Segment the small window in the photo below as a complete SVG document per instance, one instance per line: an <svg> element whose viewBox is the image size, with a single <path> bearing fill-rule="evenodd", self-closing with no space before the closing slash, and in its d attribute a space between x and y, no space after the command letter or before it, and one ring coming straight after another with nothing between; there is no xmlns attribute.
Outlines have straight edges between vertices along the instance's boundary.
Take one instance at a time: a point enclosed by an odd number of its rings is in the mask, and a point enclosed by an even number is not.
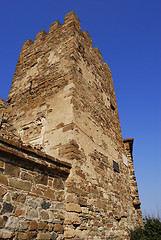
<svg viewBox="0 0 161 240"><path fill-rule="evenodd" d="M120 172L119 169L119 164L117 162L113 161L113 165L114 171L119 173Z"/></svg>
<svg viewBox="0 0 161 240"><path fill-rule="evenodd" d="M115 111L115 107L111 104L111 108L114 112Z"/></svg>

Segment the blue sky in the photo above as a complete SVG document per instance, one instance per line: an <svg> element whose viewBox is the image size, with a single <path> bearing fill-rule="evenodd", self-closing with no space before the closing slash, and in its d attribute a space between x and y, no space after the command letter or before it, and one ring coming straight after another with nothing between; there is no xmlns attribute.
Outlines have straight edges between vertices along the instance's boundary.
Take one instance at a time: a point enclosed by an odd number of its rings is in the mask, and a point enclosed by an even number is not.
<svg viewBox="0 0 161 240"><path fill-rule="evenodd" d="M0 98L7 99L16 65L23 42L30 38L34 40L36 34L43 29L48 32L50 24L58 19L63 24L65 14L74 10L81 21L82 31L87 30L92 38L94 47L98 47L103 56L103 60L108 63L112 71L113 78L122 130L123 138L134 137L134 162L140 197L143 214L151 214L155 215L161 212L161 133L161 113L160 109L161 99L160 95L161 87L161 0L155 0L83 0L79 1L75 0L30 0L26 1L18 0L0 0L0 24L1 28L0 47Z"/></svg>

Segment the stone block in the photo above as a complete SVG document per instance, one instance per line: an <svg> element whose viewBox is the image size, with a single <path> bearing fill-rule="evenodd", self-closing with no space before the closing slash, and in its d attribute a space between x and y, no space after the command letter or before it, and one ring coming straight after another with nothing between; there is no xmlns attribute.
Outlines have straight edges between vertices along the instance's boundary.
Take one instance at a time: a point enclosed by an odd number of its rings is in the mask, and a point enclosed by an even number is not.
<svg viewBox="0 0 161 240"><path fill-rule="evenodd" d="M35 221L31 221L29 226L29 230L36 230L38 226L37 222Z"/></svg>
<svg viewBox="0 0 161 240"><path fill-rule="evenodd" d="M35 238L37 234L37 232L35 231L31 231L27 233L28 239L32 239L34 237Z"/></svg>
<svg viewBox="0 0 161 240"><path fill-rule="evenodd" d="M13 177L18 177L20 173L20 167L12 165L8 163L5 163L5 174L8 175L12 176Z"/></svg>
<svg viewBox="0 0 161 240"><path fill-rule="evenodd" d="M58 232L63 233L64 229L63 225L59 224L55 224L54 229L55 232Z"/></svg>
<svg viewBox="0 0 161 240"><path fill-rule="evenodd" d="M50 240L50 234L48 233L38 233L37 238L39 240Z"/></svg>
<svg viewBox="0 0 161 240"><path fill-rule="evenodd" d="M58 201L64 201L64 191L56 191L55 194L55 199Z"/></svg>
<svg viewBox="0 0 161 240"><path fill-rule="evenodd" d="M26 191L31 191L31 189L32 183L27 181L18 180L14 179L9 179L9 185L12 187Z"/></svg>
<svg viewBox="0 0 161 240"><path fill-rule="evenodd" d="M44 201L41 203L41 207L46 210L50 208L51 204L52 203Z"/></svg>
<svg viewBox="0 0 161 240"><path fill-rule="evenodd" d="M36 201L33 199L29 199L28 202L28 206L35 209L39 206L38 205L37 201Z"/></svg>
<svg viewBox="0 0 161 240"><path fill-rule="evenodd" d="M76 213L70 212L72 213L65 213L65 219L64 224L80 224L81 222L78 214Z"/></svg>
<svg viewBox="0 0 161 240"><path fill-rule="evenodd" d="M64 189L64 184L62 179L58 178L54 178L53 185L54 188L59 189Z"/></svg>
<svg viewBox="0 0 161 240"><path fill-rule="evenodd" d="M0 160L0 168L4 168L4 162Z"/></svg>
<svg viewBox="0 0 161 240"><path fill-rule="evenodd" d="M42 221L41 220L38 224L38 230L42 230L46 227L47 223L48 222Z"/></svg>
<svg viewBox="0 0 161 240"><path fill-rule="evenodd" d="M28 209L27 215L27 219L35 220L38 219L38 211L35 209Z"/></svg>
<svg viewBox="0 0 161 240"><path fill-rule="evenodd" d="M21 175L21 179L25 180L30 181L32 182L33 180L33 176L32 175L25 172L22 172Z"/></svg>
<svg viewBox="0 0 161 240"><path fill-rule="evenodd" d="M12 231L4 229L1 229L0 232L0 239L10 239L13 235Z"/></svg>
<svg viewBox="0 0 161 240"><path fill-rule="evenodd" d="M47 198L51 199L55 199L56 198L55 195L55 191L50 189L46 189L48 190L44 191L44 196Z"/></svg>
<svg viewBox="0 0 161 240"><path fill-rule="evenodd" d="M40 184L47 185L48 181L48 176L43 174L39 174L41 175L36 176L34 179L36 183L36 184Z"/></svg>
<svg viewBox="0 0 161 240"><path fill-rule="evenodd" d="M64 203L62 202L57 202L59 203L56 203L54 208L56 209L54 210L61 211L59 210L64 210Z"/></svg>
<svg viewBox="0 0 161 240"><path fill-rule="evenodd" d="M49 213L46 211L41 211L40 215L42 220L48 220L49 218Z"/></svg>
<svg viewBox="0 0 161 240"><path fill-rule="evenodd" d="M27 229L29 225L27 221L21 221L20 224L20 230L26 230Z"/></svg>
<svg viewBox="0 0 161 240"><path fill-rule="evenodd" d="M78 201L78 202L80 205L81 206L87 206L87 199L81 196L79 196Z"/></svg>
<svg viewBox="0 0 161 240"><path fill-rule="evenodd" d="M63 235L62 234L60 238L60 234L57 239L57 235L54 231L51 235L50 240L59 240L64 239Z"/></svg>
<svg viewBox="0 0 161 240"><path fill-rule="evenodd" d="M24 216L25 214L25 209L20 207L17 207L14 215L17 216Z"/></svg>
<svg viewBox="0 0 161 240"><path fill-rule="evenodd" d="M18 229L19 227L19 221L17 217L12 216L10 217L9 217L6 223L5 228L14 229Z"/></svg>
<svg viewBox="0 0 161 240"><path fill-rule="evenodd" d="M3 228L4 222L3 216L2 218L0 215L0 228Z"/></svg>
<svg viewBox="0 0 161 240"><path fill-rule="evenodd" d="M23 233L25 232L19 232L18 235L18 239L24 240L28 240L28 233L27 232Z"/></svg>
<svg viewBox="0 0 161 240"><path fill-rule="evenodd" d="M0 175L0 184L8 185L8 181L7 177L1 174Z"/></svg>
<svg viewBox="0 0 161 240"><path fill-rule="evenodd" d="M74 238L75 236L75 231L73 229L69 229L69 230L64 231L64 237L67 238Z"/></svg>
<svg viewBox="0 0 161 240"><path fill-rule="evenodd" d="M7 190L1 186L0 187L0 198L1 198L6 194Z"/></svg>
<svg viewBox="0 0 161 240"><path fill-rule="evenodd" d="M79 204L72 203L68 203L66 206L66 211L69 212L76 212L80 213L81 212L81 208Z"/></svg>
<svg viewBox="0 0 161 240"><path fill-rule="evenodd" d="M82 178L85 179L85 174L80 170L76 170L76 174Z"/></svg>
<svg viewBox="0 0 161 240"><path fill-rule="evenodd" d="M66 202L72 202L77 203L77 196L76 195L72 193L73 194L68 194L66 197Z"/></svg>
<svg viewBox="0 0 161 240"><path fill-rule="evenodd" d="M4 197L4 199L3 197L4 201L11 202L11 194L7 193Z"/></svg>
<svg viewBox="0 0 161 240"><path fill-rule="evenodd" d="M12 212L14 208L12 204L11 203L3 202L3 211L4 213L9 212L11 213Z"/></svg>

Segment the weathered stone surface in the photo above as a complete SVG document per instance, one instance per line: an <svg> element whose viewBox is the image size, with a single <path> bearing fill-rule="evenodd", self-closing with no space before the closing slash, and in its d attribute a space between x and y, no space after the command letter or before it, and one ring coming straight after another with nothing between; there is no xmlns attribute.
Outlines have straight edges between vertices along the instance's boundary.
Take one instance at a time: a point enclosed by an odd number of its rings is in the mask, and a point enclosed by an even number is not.
<svg viewBox="0 0 161 240"><path fill-rule="evenodd" d="M51 199L55 199L55 192L56 191L47 189L44 193L45 197Z"/></svg>
<svg viewBox="0 0 161 240"><path fill-rule="evenodd" d="M59 232L63 233L64 229L64 227L63 226L59 224L55 224L54 229L55 232Z"/></svg>
<svg viewBox="0 0 161 240"><path fill-rule="evenodd" d="M0 187L0 198L2 198L5 194L7 191L5 187L4 189L1 185Z"/></svg>
<svg viewBox="0 0 161 240"><path fill-rule="evenodd" d="M64 233L64 237L67 238L71 238L75 237L75 231L72 229L68 230L67 229Z"/></svg>
<svg viewBox="0 0 161 240"><path fill-rule="evenodd" d="M23 233L25 232L19 232L18 235L18 239L22 239L23 240L28 239L28 233L27 232Z"/></svg>
<svg viewBox="0 0 161 240"><path fill-rule="evenodd" d="M37 222L35 221L31 221L29 226L29 230L36 230L38 226Z"/></svg>
<svg viewBox="0 0 161 240"><path fill-rule="evenodd" d="M59 240L63 239L63 237L62 235L60 239L59 236L57 239L57 234L53 232L51 235L50 240L52 240L61 239Z"/></svg>
<svg viewBox="0 0 161 240"><path fill-rule="evenodd" d="M9 179L9 185L12 187L26 191L31 191L31 188L32 184L30 182L26 181L19 180L13 179Z"/></svg>
<svg viewBox="0 0 161 240"><path fill-rule="evenodd" d="M4 221L3 217L0 217L0 228L3 228L4 222Z"/></svg>
<svg viewBox="0 0 161 240"><path fill-rule="evenodd" d="M65 216L65 222L63 223L68 224L80 224L81 221L78 214L76 213L66 213Z"/></svg>
<svg viewBox="0 0 161 240"><path fill-rule="evenodd" d="M41 207L46 210L47 209L49 209L51 205L51 203L49 202L44 201L41 203Z"/></svg>
<svg viewBox="0 0 161 240"><path fill-rule="evenodd" d="M31 231L27 233L28 239L30 239L34 237L36 237L37 233L36 231Z"/></svg>
<svg viewBox="0 0 161 240"><path fill-rule="evenodd" d="M49 215L47 211L41 211L41 216L42 220L48 220L49 219Z"/></svg>
<svg viewBox="0 0 161 240"><path fill-rule="evenodd" d="M53 187L57 189L64 189L64 184L62 180L63 179L55 178L53 182Z"/></svg>
<svg viewBox="0 0 161 240"><path fill-rule="evenodd" d="M8 181L7 177L1 174L0 175L0 184L8 185Z"/></svg>
<svg viewBox="0 0 161 240"><path fill-rule="evenodd" d="M0 160L0 168L4 168L4 162Z"/></svg>
<svg viewBox="0 0 161 240"><path fill-rule="evenodd" d="M25 172L22 172L21 175L21 179L29 181L33 181L33 176L32 175Z"/></svg>
<svg viewBox="0 0 161 240"><path fill-rule="evenodd" d="M81 196L80 196L78 200L78 203L82 206L87 206L87 199Z"/></svg>
<svg viewBox="0 0 161 240"><path fill-rule="evenodd" d="M11 202L11 194L7 193L3 198L4 201Z"/></svg>
<svg viewBox="0 0 161 240"><path fill-rule="evenodd" d="M38 224L38 229L41 230L42 230L46 227L47 223L48 222L42 221L41 220Z"/></svg>
<svg viewBox="0 0 161 240"><path fill-rule="evenodd" d="M40 175L35 178L35 182L38 184L42 184L47 185L48 179L48 177L46 175L42 174Z"/></svg>
<svg viewBox="0 0 161 240"><path fill-rule="evenodd" d="M66 210L69 212L76 212L80 213L81 212L81 208L80 205L73 203L68 203L66 206Z"/></svg>
<svg viewBox="0 0 161 240"><path fill-rule="evenodd" d="M25 214L25 209L23 208L17 208L15 212L15 216L24 216Z"/></svg>
<svg viewBox="0 0 161 240"><path fill-rule="evenodd" d="M24 230L28 229L29 224L28 223L27 221L21 221L20 224L20 230Z"/></svg>
<svg viewBox="0 0 161 240"><path fill-rule="evenodd" d="M7 230L5 229L1 229L0 232L0 238L5 239L10 239L11 238L13 234L12 231Z"/></svg>
<svg viewBox="0 0 161 240"><path fill-rule="evenodd" d="M33 200L35 199L31 199L29 200L28 201L28 206L35 209L39 206L38 205L37 201Z"/></svg>
<svg viewBox="0 0 161 240"><path fill-rule="evenodd" d="M28 209L27 215L27 219L32 219L30 220L38 219L38 211L35 209Z"/></svg>
<svg viewBox="0 0 161 240"><path fill-rule="evenodd" d="M64 203L61 202L59 203L60 202L56 203L54 208L56 209L54 210L63 210L64 208Z"/></svg>
<svg viewBox="0 0 161 240"><path fill-rule="evenodd" d="M8 163L5 163L5 174L8 175L12 176L13 177L18 177L20 173L20 167L12 165Z"/></svg>
<svg viewBox="0 0 161 240"><path fill-rule="evenodd" d="M38 233L37 238L37 239L42 240L50 240L50 234L48 233Z"/></svg>
<svg viewBox="0 0 161 240"><path fill-rule="evenodd" d="M3 205L3 211L4 213L8 212L12 212L13 210L14 209L12 204L10 203L4 202Z"/></svg>
<svg viewBox="0 0 161 240"><path fill-rule="evenodd" d="M12 216L10 217L9 217L8 221L7 221L5 226L7 230L8 227L10 230L10 228L13 229L18 229L19 227L19 221L17 217Z"/></svg>

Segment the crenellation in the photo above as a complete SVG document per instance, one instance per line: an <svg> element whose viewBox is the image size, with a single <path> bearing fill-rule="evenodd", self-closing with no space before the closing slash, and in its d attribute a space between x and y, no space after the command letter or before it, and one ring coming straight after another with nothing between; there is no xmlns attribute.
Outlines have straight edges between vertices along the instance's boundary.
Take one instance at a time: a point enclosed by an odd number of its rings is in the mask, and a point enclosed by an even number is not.
<svg viewBox="0 0 161 240"><path fill-rule="evenodd" d="M45 30L44 30L40 31L40 32L36 34L35 41L40 40L45 40L45 38L47 34Z"/></svg>
<svg viewBox="0 0 161 240"><path fill-rule="evenodd" d="M33 44L33 41L30 39L28 39L28 40L24 42L22 46L22 50L24 50L29 46Z"/></svg>
<svg viewBox="0 0 161 240"><path fill-rule="evenodd" d="M65 15L64 22L64 24L67 24L74 23L77 28L80 29L81 28L80 21L80 20L77 16L74 11L73 11L69 12L69 13Z"/></svg>
<svg viewBox="0 0 161 240"><path fill-rule="evenodd" d="M59 20L56 21L51 24L50 23L49 34L54 32L61 26L61 22L60 24Z"/></svg>
<svg viewBox="0 0 161 240"><path fill-rule="evenodd" d="M95 46L94 51L95 51L97 56L100 60L103 64L103 60L102 55L97 46L96 48Z"/></svg>
<svg viewBox="0 0 161 240"><path fill-rule="evenodd" d="M93 47L92 40L92 39L87 30L83 32L83 34L85 38L91 47Z"/></svg>

